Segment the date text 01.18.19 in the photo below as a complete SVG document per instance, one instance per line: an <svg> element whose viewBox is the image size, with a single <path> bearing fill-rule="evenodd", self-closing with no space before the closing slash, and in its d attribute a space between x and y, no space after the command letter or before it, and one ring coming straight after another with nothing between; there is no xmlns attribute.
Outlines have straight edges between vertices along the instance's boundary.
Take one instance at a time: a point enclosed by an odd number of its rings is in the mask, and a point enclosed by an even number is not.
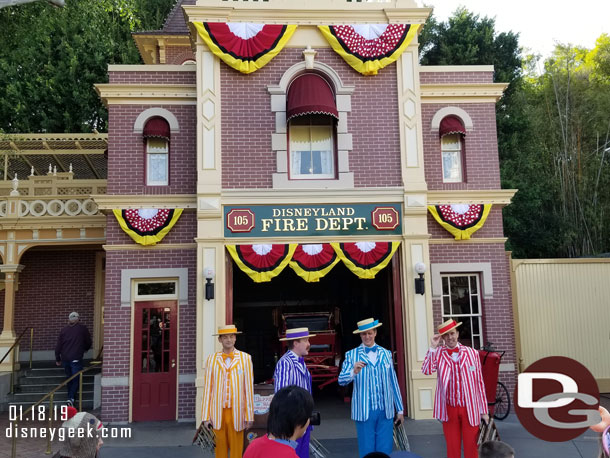
<svg viewBox="0 0 610 458"><path fill-rule="evenodd" d="M57 406L56 404L50 412L48 406L40 405L29 411L22 406L10 405L9 410L9 421L23 422L26 421L64 421L68 419L67 412L68 414L68 405Z"/></svg>

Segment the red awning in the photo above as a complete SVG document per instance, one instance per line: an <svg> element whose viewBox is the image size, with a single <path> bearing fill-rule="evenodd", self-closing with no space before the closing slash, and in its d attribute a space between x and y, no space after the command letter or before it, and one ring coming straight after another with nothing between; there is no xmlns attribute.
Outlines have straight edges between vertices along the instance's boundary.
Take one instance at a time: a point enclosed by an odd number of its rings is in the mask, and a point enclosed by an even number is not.
<svg viewBox="0 0 610 458"><path fill-rule="evenodd" d="M148 120L143 130L143 137L147 138L152 137L158 137L163 138L169 141L170 139L170 128L168 122L164 119L159 117L155 117Z"/></svg>
<svg viewBox="0 0 610 458"><path fill-rule="evenodd" d="M458 118L451 116L447 116L441 121L439 129L439 134L441 138L446 135L460 133L458 134L466 135L466 131L464 126L462 122Z"/></svg>
<svg viewBox="0 0 610 458"><path fill-rule="evenodd" d="M315 74L306 74L293 81L289 88L287 98L287 121L294 117L311 114L323 114L332 116L338 119L338 113L333 92L328 82L323 78Z"/></svg>

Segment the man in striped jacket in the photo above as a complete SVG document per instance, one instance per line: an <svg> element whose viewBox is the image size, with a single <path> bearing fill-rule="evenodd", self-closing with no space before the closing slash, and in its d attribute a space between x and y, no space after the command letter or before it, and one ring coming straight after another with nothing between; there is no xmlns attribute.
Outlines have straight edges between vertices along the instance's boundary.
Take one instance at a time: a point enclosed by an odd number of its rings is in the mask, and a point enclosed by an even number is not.
<svg viewBox="0 0 610 458"><path fill-rule="evenodd" d="M360 458L374 451L391 454L393 445L393 420L396 413L396 423L400 425L404 421L402 398L393 364L392 352L375 344L376 329L383 324L371 318L358 322L354 334L360 334L362 344L346 353L338 381L342 387L354 381L351 409L351 417L356 423L359 453Z"/></svg>
<svg viewBox="0 0 610 458"><path fill-rule="evenodd" d="M463 440L464 458L477 458L477 437L481 420L489 421L487 401L478 352L472 348L459 344L458 340L459 334L457 329L461 324L450 318L438 327L438 333L431 338L431 346L426 355L421 371L427 376L437 371L437 384L434 405L434 417L442 422L444 435L446 440L448 458L461 458L461 444Z"/></svg>
<svg viewBox="0 0 610 458"><path fill-rule="evenodd" d="M310 347L309 338L315 336L315 334L309 334L308 328L295 328L286 330L286 337L279 340L288 342L288 350L280 359L276 365L274 373L274 389L276 393L281 389L288 386L295 385L304 389L312 394L312 378L303 358L308 354ZM309 458L309 449L311 426L309 426L304 434L297 442L296 452L299 458Z"/></svg>
<svg viewBox="0 0 610 458"><path fill-rule="evenodd" d="M235 349L236 335L240 333L234 325L219 327L217 335L222 347L222 351L211 354L206 361L202 406L202 417L205 427L213 427L216 438L216 447L215 456L225 458L241 458L243 453L244 431L252 426L254 419L253 386L253 370L251 356Z"/></svg>

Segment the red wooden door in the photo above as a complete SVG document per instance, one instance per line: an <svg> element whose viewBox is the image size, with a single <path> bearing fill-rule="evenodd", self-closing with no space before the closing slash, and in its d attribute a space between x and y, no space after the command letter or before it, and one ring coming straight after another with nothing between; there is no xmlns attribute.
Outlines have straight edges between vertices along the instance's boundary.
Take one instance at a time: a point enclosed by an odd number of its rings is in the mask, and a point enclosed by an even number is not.
<svg viewBox="0 0 610 458"><path fill-rule="evenodd" d="M406 401L407 403L406 390L406 373L405 358L406 348L405 333L403 329L403 307L401 277L401 270L400 253L396 252L392 259L391 263L392 275L391 274L392 309L391 313L393 324L391 331L391 336L394 360L398 381L402 396L406 414L407 410Z"/></svg>
<svg viewBox="0 0 610 458"><path fill-rule="evenodd" d="M177 359L177 301L147 301L135 303L134 350L133 403L133 421L176 420Z"/></svg>

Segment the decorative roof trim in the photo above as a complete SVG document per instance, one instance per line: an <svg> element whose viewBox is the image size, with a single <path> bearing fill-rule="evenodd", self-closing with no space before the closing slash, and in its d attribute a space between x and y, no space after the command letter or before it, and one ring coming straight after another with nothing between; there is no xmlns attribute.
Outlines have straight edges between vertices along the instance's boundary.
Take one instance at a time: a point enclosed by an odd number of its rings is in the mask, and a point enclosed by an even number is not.
<svg viewBox="0 0 610 458"><path fill-rule="evenodd" d="M470 102L477 103L496 102L502 97L504 90L508 87L508 83L483 83L481 84L423 84L420 86L422 103L445 103L449 102L458 103L463 103Z"/></svg>

